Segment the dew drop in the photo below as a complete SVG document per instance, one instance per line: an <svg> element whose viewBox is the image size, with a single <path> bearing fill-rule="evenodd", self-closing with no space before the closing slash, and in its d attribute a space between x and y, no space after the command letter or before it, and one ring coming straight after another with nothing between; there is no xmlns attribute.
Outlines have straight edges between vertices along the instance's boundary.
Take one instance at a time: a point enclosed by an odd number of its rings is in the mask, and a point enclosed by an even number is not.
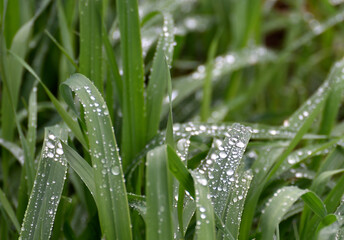
<svg viewBox="0 0 344 240"><path fill-rule="evenodd" d="M229 176L233 175L234 171L231 169L230 169L226 171L226 174Z"/></svg>
<svg viewBox="0 0 344 240"><path fill-rule="evenodd" d="M64 152L62 148L57 148L56 153L60 155L62 155Z"/></svg>
<svg viewBox="0 0 344 240"><path fill-rule="evenodd" d="M236 145L237 147L241 148L245 147L245 144L243 142L239 141Z"/></svg>
<svg viewBox="0 0 344 240"><path fill-rule="evenodd" d="M119 175L120 171L119 167L118 166L114 166L111 170L112 174L115 175Z"/></svg>

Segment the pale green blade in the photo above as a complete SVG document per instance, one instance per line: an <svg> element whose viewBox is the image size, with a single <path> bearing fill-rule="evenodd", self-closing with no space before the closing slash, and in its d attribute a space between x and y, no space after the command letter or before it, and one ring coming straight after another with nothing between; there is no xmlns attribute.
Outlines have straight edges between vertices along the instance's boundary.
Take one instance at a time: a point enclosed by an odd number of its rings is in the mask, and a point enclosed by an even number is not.
<svg viewBox="0 0 344 240"><path fill-rule="evenodd" d="M102 231L106 238L113 239L131 239L131 233L129 211L126 192L120 159L109 113L106 105L100 93L90 80L80 74L75 74L63 83L61 87L69 87L76 94L83 106L86 122L90 153L92 161L94 178L96 186L96 197Z"/></svg>
<svg viewBox="0 0 344 240"><path fill-rule="evenodd" d="M24 163L24 156L23 149L18 146L15 144L11 142L5 140L1 138L0 139L0 146L1 146L11 153L19 162L22 166Z"/></svg>
<svg viewBox="0 0 344 240"><path fill-rule="evenodd" d="M216 238L215 223L214 210L211 199L209 196L210 192L208 186L208 182L206 178L199 173L194 172L192 173L194 180L195 185L196 217L196 239L201 240L215 240Z"/></svg>
<svg viewBox="0 0 344 240"><path fill-rule="evenodd" d="M67 129L60 126L47 128L45 134L45 138L35 181L30 197L28 205L25 214L20 235L20 239L49 239L53 225L55 216L62 192L67 172L67 164L60 140L66 141L68 134Z"/></svg>
<svg viewBox="0 0 344 240"><path fill-rule="evenodd" d="M169 181L169 177L166 145L163 145L154 149L147 154L146 187L147 212L146 219L147 223L146 230L146 239L153 240L159 239L164 240L173 239L172 207L172 201L169 189L172 183Z"/></svg>
<svg viewBox="0 0 344 240"><path fill-rule="evenodd" d="M239 69L245 67L259 63L268 62L274 60L276 57L271 51L261 47L251 48L246 49L236 52L230 53L226 55L216 57L214 61L214 68L211 74L213 77L211 82L216 82L223 76L231 72ZM188 96L196 91L201 88L203 84L203 80L205 76L205 65L200 65L195 72L187 76L176 79L175 78L175 82L173 92L173 102L174 106L178 104ZM168 109L163 109L166 111Z"/></svg>
<svg viewBox="0 0 344 240"><path fill-rule="evenodd" d="M282 218L288 210L301 196L307 192L307 190L302 190L296 187L287 187L280 189L274 194L273 198L270 199L266 205L266 207L263 211L261 218L262 239L272 240L276 229L278 225Z"/></svg>
<svg viewBox="0 0 344 240"><path fill-rule="evenodd" d="M227 206L231 188L234 183L235 185L236 174L246 147L251 135L249 129L239 124L234 124L232 129L226 134L227 136L224 141L217 139L214 141L213 146L206 159L199 168L199 171L204 171L207 175L211 197L214 204L215 213L222 218L224 218L224 212Z"/></svg>
<svg viewBox="0 0 344 240"><path fill-rule="evenodd" d="M147 138L150 139L156 135L159 128L160 118L162 107L163 101L166 94L167 85L169 77L169 67L172 61L173 54L174 38L174 32L173 18L168 14L164 14L164 20L163 31L160 36L154 58L151 72L147 89Z"/></svg>

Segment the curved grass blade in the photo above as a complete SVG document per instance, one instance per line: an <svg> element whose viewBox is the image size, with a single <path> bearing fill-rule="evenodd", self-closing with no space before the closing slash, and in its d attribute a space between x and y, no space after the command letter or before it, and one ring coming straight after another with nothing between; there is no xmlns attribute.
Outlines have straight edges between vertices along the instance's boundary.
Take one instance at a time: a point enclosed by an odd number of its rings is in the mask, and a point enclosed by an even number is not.
<svg viewBox="0 0 344 240"><path fill-rule="evenodd" d="M24 156L23 149L18 146L15 144L11 142L5 140L1 138L0 139L0 145L12 154L19 162L22 166L24 163Z"/></svg>
<svg viewBox="0 0 344 240"><path fill-rule="evenodd" d="M73 118L64 108L61 104L56 98L50 91L48 88L38 76L32 68L21 58L14 53L10 51L10 52L20 64L24 66L27 71L31 73L34 78L41 84L45 91L48 96L55 107L57 112L59 113L61 117L71 130L77 139L78 139L85 149L88 149L88 144L86 144L86 141L84 136L78 124Z"/></svg>
<svg viewBox="0 0 344 240"><path fill-rule="evenodd" d="M314 179L310 188L312 190L318 194L322 194L326 185L326 181L327 183L329 179L330 178L334 175L344 172L344 169L336 169L338 170L327 171L323 172L320 174Z"/></svg>
<svg viewBox="0 0 344 240"><path fill-rule="evenodd" d="M167 154L166 145L164 145L151 150L147 155L147 167L146 174L147 178L146 183L146 191L147 213L146 218L148 223L155 223L153 224L148 224L146 228L146 239L173 239L172 205L172 201L169 189L172 183L169 182L169 178Z"/></svg>
<svg viewBox="0 0 344 240"><path fill-rule="evenodd" d="M109 113L106 105L100 93L94 85L84 76L80 74L74 74L60 86L63 87L69 87L78 97L84 108L87 129L90 149L91 160L92 160L95 183L97 187L95 192L96 196L97 204L102 231L106 238L113 239L131 239L131 235L129 211L126 192L120 159Z"/></svg>
<svg viewBox="0 0 344 240"><path fill-rule="evenodd" d="M246 239L250 229L257 202L265 184L279 171L281 165L296 146L312 125L314 120L320 112L328 95L333 88L343 89L344 82L342 76L343 75L342 70L344 66L344 58L343 60L336 62L332 68L328 77L322 85L289 119L285 121L285 127L287 130L292 129L296 132L295 136L291 140L289 145L278 158L272 167L268 171L268 173L260 185L249 193L249 200L247 201L243 218L240 234L240 239Z"/></svg>
<svg viewBox="0 0 344 240"><path fill-rule="evenodd" d="M344 217L343 219L344 211L344 201L342 200L335 213L335 215L337 219L337 221L331 225L325 227L320 231L317 239L320 240L339 240L344 238Z"/></svg>
<svg viewBox="0 0 344 240"><path fill-rule="evenodd" d="M195 187L196 199L195 197L196 203L196 238L199 240L215 240L216 238L215 223L214 210L211 199L209 194L209 190L207 184L208 182L206 178L199 173L193 171L192 175L194 179Z"/></svg>
<svg viewBox="0 0 344 240"><path fill-rule="evenodd" d="M55 127L46 128L45 138L36 177L24 218L19 239L49 239L53 225L55 216L62 192L65 180L67 169L67 164L59 138L66 142L68 134L67 129L59 126Z"/></svg>
<svg viewBox="0 0 344 240"><path fill-rule="evenodd" d="M327 212L325 206L319 197L315 194L307 189L303 190L293 186L289 186L278 189L274 194L272 198L267 201L266 206L261 217L261 221L262 239L273 239L274 234L279 224L290 207L301 197L307 205L309 207L323 220L327 216Z"/></svg>
<svg viewBox="0 0 344 240"><path fill-rule="evenodd" d="M262 238L267 240L271 239L272 240L276 229L283 216L288 210L301 196L307 192L307 190L302 190L296 187L285 187L278 190L274 195L274 197L270 199L266 205L266 207L263 211L261 218Z"/></svg>
<svg viewBox="0 0 344 240"><path fill-rule="evenodd" d="M20 230L20 225L17 218L15 213L13 209L4 192L0 189L0 207L2 207L5 211L11 220L16 229L16 230L19 234Z"/></svg>
<svg viewBox="0 0 344 240"><path fill-rule="evenodd" d="M156 52L153 60L153 64L150 77L149 82L147 89L147 138L150 139L155 136L159 128L160 118L164 96L166 95L166 91L169 78L170 78L169 67L172 61L173 54L174 38L174 33L173 20L170 14L164 14L164 20L163 31L160 36L158 43Z"/></svg>

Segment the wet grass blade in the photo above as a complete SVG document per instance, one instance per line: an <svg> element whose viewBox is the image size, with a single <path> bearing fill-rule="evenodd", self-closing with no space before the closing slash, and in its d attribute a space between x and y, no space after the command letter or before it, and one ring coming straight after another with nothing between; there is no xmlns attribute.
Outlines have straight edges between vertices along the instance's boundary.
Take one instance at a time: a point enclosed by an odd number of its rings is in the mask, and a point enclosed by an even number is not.
<svg viewBox="0 0 344 240"><path fill-rule="evenodd" d="M24 156L23 149L21 148L17 145L12 142L7 141L1 138L0 139L0 145L12 154L19 162L22 166L24 163Z"/></svg>
<svg viewBox="0 0 344 240"><path fill-rule="evenodd" d="M154 149L147 154L147 170L146 177L147 175L146 186L147 214L146 218L148 223L155 223L153 224L148 224L146 227L146 238L154 240L161 239L173 239L172 205L172 202L169 189L172 183L169 182L168 162L167 157L166 145L163 145Z"/></svg>
<svg viewBox="0 0 344 240"><path fill-rule="evenodd" d="M117 10L121 40L121 49L123 69L123 103L122 108L123 118L121 147L123 160L123 170L132 162L134 156L139 153L146 143L146 120L144 94L144 80L143 63L138 9L138 5L137 0L130 0L126 1L118 1Z"/></svg>
<svg viewBox="0 0 344 240"><path fill-rule="evenodd" d="M207 179L199 173L193 172L193 176L195 185L196 201L196 233L195 235L198 240L215 240L216 238L215 223L214 210L211 199L209 196L210 193L207 184Z"/></svg>
<svg viewBox="0 0 344 240"><path fill-rule="evenodd" d="M53 225L55 216L62 192L67 171L67 164L59 138L66 142L68 134L67 129L59 126L60 127L55 127L47 128L45 134L45 138L35 181L30 197L27 209L26 210L20 234L20 239L49 239Z"/></svg>
<svg viewBox="0 0 344 240"><path fill-rule="evenodd" d="M224 213L227 207L229 197L231 193L230 190L235 181L235 176L240 164L244 152L251 135L249 129L239 124L234 124L232 129L226 134L227 136L224 140L216 139L213 144L213 146L203 164L199 167L199 171L203 171L207 174L210 192L213 201L215 212L219 217L224 218Z"/></svg>
<svg viewBox="0 0 344 240"><path fill-rule="evenodd" d="M37 91L36 82L33 87L29 98L28 115L28 126L27 139L29 160L30 164L34 165L36 144L36 140L37 136L36 137L37 123Z"/></svg>
<svg viewBox="0 0 344 240"><path fill-rule="evenodd" d="M102 21L103 1L81 0L79 6L80 28L80 54L79 58L80 68L80 72L86 76L93 81L100 92L103 92L102 64L102 29L103 31Z"/></svg>
<svg viewBox="0 0 344 240"><path fill-rule="evenodd" d="M159 128L160 118L162 108L163 100L166 95L166 91L169 77L170 79L169 67L172 61L173 54L174 38L174 27L172 17L168 14L164 14L164 20L163 31L160 36L157 47L155 55L153 60L153 64L150 77L149 82L147 89L147 138L150 139L156 135Z"/></svg>
<svg viewBox="0 0 344 240"><path fill-rule="evenodd" d="M129 210L126 191L120 159L109 113L106 105L100 93L94 85L84 76L80 74L74 74L60 86L63 87L69 87L78 97L83 106L86 122L90 152L93 168L95 184L100 187L96 187L96 195L97 205L99 213L99 217L103 235L110 239L131 239L131 235Z"/></svg>
<svg viewBox="0 0 344 240"><path fill-rule="evenodd" d="M233 71L249 66L256 64L270 61L274 60L276 56L270 51L264 48L249 48L236 52L230 53L226 55L216 57L214 61L214 68L212 73L213 79L212 77L213 82L218 81L221 77L226 75ZM176 79L175 80L173 92L174 92L173 104L175 106L182 102L186 97L200 89L203 85L203 80L205 76L205 65L200 65L195 72L187 76Z"/></svg>

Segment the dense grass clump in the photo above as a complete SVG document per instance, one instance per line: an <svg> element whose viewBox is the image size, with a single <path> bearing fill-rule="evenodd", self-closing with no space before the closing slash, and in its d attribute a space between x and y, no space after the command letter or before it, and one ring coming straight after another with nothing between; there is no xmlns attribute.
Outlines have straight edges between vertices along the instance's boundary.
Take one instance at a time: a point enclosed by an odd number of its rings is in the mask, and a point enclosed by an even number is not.
<svg viewBox="0 0 344 240"><path fill-rule="evenodd" d="M344 5L342 1L242 0L238 1L218 0L144 0L78 0L0 0L0 96L1 100L0 131L0 239L162 239L196 239L200 240L223 239L344 239L344 187L344 129L342 99L344 87L344 50L343 39Z"/></svg>

